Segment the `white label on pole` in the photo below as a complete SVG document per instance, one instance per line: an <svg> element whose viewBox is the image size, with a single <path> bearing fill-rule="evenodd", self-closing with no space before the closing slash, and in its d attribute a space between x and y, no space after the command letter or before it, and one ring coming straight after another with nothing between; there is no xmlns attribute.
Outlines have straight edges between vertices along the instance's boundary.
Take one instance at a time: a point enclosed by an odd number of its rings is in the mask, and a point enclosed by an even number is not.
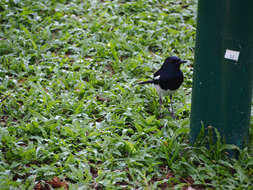
<svg viewBox="0 0 253 190"><path fill-rule="evenodd" d="M225 56L223 56L227 59L234 60L234 61L238 61L240 52L238 51L231 50L227 49L225 53Z"/></svg>

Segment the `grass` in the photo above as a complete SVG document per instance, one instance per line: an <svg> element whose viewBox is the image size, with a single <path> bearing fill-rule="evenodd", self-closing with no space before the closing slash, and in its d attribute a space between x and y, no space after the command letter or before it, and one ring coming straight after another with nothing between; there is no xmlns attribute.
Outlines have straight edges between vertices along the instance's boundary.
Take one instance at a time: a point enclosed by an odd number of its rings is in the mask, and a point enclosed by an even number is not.
<svg viewBox="0 0 253 190"><path fill-rule="evenodd" d="M0 99L0 189L40 189L51 181L60 179L71 189L184 189L190 187L197 189L253 189L253 122L251 122L249 146L240 151L238 159L229 159L225 153L225 149L236 149L232 146L223 144L219 141L209 149L205 148L203 140L199 140L197 147L189 145L189 117L191 102L192 67L196 26L196 1L184 0L177 1L153 0L126 1L122 0L111 1L65 0L10 0L2 0L0 4ZM177 120L172 120L167 110L169 102L160 110L156 93L151 86L135 86L136 82L149 78L155 70L159 68L164 58L170 55L178 55L189 62L182 67L185 77L183 86L174 97ZM158 117L161 112L165 115L162 119Z"/></svg>

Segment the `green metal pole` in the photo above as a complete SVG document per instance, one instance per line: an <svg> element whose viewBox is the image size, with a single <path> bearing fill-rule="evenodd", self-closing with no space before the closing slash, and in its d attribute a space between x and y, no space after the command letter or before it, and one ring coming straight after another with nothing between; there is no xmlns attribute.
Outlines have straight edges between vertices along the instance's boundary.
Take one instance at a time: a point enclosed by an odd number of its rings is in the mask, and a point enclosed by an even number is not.
<svg viewBox="0 0 253 190"><path fill-rule="evenodd" d="M252 95L253 69L253 0L246 0L242 1L234 0L198 0L198 12L197 31L194 68L193 80L190 134L192 144L196 139L200 131L203 124L206 129L209 126L215 127L228 144L234 144L242 148L248 138L251 107Z"/></svg>

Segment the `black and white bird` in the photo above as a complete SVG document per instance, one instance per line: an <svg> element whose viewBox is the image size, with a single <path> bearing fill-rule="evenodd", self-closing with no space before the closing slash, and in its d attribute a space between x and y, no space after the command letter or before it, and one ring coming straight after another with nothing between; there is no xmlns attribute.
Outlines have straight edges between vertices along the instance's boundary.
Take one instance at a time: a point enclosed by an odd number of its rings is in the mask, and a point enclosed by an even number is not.
<svg viewBox="0 0 253 190"><path fill-rule="evenodd" d="M171 111L172 116L174 119L174 114L172 98L172 94L180 87L183 82L184 78L182 71L180 70L180 66L181 64L187 62L183 60L182 60L176 56L167 57L162 66L158 71L154 73L153 78L153 80L150 80L138 83L139 84L154 84L155 87L159 96L159 100L160 106L162 103L162 96L166 95L170 95Z"/></svg>

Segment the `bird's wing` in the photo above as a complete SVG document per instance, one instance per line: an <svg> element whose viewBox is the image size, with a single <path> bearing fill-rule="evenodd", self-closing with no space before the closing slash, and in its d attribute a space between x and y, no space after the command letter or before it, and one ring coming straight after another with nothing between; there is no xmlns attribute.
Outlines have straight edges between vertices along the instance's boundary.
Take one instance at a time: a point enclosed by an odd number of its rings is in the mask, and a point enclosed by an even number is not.
<svg viewBox="0 0 253 190"><path fill-rule="evenodd" d="M154 80L148 80L150 81L145 81L137 83L138 84L153 84L154 82Z"/></svg>
<svg viewBox="0 0 253 190"><path fill-rule="evenodd" d="M160 75L161 70L159 68L159 70L155 72L153 76L155 77L153 78L155 78Z"/></svg>

